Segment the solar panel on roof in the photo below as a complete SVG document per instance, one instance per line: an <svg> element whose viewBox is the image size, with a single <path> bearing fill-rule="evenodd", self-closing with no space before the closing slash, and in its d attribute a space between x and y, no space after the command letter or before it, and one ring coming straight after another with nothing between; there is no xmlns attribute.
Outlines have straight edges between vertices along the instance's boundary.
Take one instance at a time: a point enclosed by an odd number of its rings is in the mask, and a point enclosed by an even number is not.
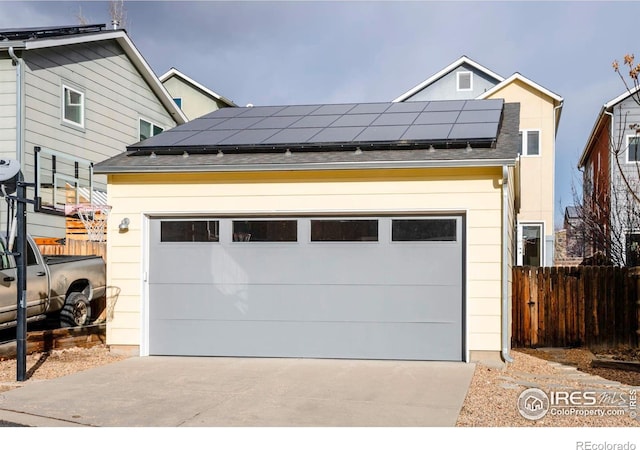
<svg viewBox="0 0 640 450"><path fill-rule="evenodd" d="M400 126L396 125L394 126L371 126L366 128L357 136L356 140L361 141L378 141L385 142L398 141L409 127L406 125Z"/></svg>
<svg viewBox="0 0 640 450"><path fill-rule="evenodd" d="M466 101L464 100L455 100L453 101L435 101L431 102L425 107L424 111L458 111L462 109Z"/></svg>
<svg viewBox="0 0 640 450"><path fill-rule="evenodd" d="M353 141L366 127L336 127L334 128L326 128L310 138L308 142L322 143L340 143Z"/></svg>
<svg viewBox="0 0 640 450"><path fill-rule="evenodd" d="M311 113L321 107L320 105L295 105L293 106L288 106L274 114L274 116L302 116L307 115Z"/></svg>
<svg viewBox="0 0 640 450"><path fill-rule="evenodd" d="M309 114L311 115L316 115L345 114L355 107L355 104L330 104L328 105L323 105L319 108Z"/></svg>
<svg viewBox="0 0 640 450"><path fill-rule="evenodd" d="M316 134L323 130L321 128L298 128L294 129L285 129L280 131L263 141L264 144L303 144L305 143Z"/></svg>
<svg viewBox="0 0 640 450"><path fill-rule="evenodd" d="M489 100L465 100L393 103L272 106L221 109L181 126L176 127L130 148L171 147L190 146L198 147L231 146L258 152L260 146L283 146L326 147L351 145L356 146L364 143L392 145L396 142L420 144L451 142L461 146L461 141L474 141L474 145L496 141L504 100L493 99Z"/></svg>
<svg viewBox="0 0 640 450"><path fill-rule="evenodd" d="M316 127L325 128L342 116L336 115L321 115L317 116L313 115L302 117L302 118L291 125L290 128L311 127L315 128Z"/></svg>
<svg viewBox="0 0 640 450"><path fill-rule="evenodd" d="M232 145L236 146L241 145L256 145L261 143L268 138L275 134L278 130L270 129L264 129L260 130L245 130L239 131L226 139L223 140L218 144L223 145Z"/></svg>
<svg viewBox="0 0 640 450"><path fill-rule="evenodd" d="M501 114L501 110L464 110L460 112L460 113L456 123L477 123L498 122Z"/></svg>
<svg viewBox="0 0 640 450"><path fill-rule="evenodd" d="M204 147L217 145L225 139L239 131L236 130L207 130L192 135L180 142L180 145L185 146L202 146Z"/></svg>
<svg viewBox="0 0 640 450"><path fill-rule="evenodd" d="M449 135L449 139L453 140L466 139L491 139L497 137L497 124L489 123L470 123L466 124L454 124Z"/></svg>
<svg viewBox="0 0 640 450"><path fill-rule="evenodd" d="M390 104L388 103L365 103L356 105L353 109L349 110L348 114L355 114L378 113L383 113L389 108Z"/></svg>
<svg viewBox="0 0 640 450"><path fill-rule="evenodd" d="M459 111L434 111L430 112L424 112L419 115L414 122L414 124L420 124L424 125L429 124L450 124L455 123L459 114Z"/></svg>
<svg viewBox="0 0 640 450"><path fill-rule="evenodd" d="M504 101L501 99L488 99L484 100L467 101L462 110L475 110L480 109L485 110L502 109Z"/></svg>
<svg viewBox="0 0 640 450"><path fill-rule="evenodd" d="M334 122L333 121L332 126L367 126L371 124L375 119L379 117L379 114L347 114L340 117Z"/></svg>
<svg viewBox="0 0 640 450"><path fill-rule="evenodd" d="M299 117L291 116L283 116L279 117L269 117L265 118L254 124L249 127L251 129L264 129L271 128L275 129L286 128L293 123L300 119Z"/></svg>
<svg viewBox="0 0 640 450"><path fill-rule="evenodd" d="M232 107L226 107L228 108L223 108L216 110L201 117L202 118L217 118L234 117L244 112L244 108Z"/></svg>
<svg viewBox="0 0 640 450"><path fill-rule="evenodd" d="M404 140L415 141L419 140L430 141L436 141L441 142L446 141L452 128L452 124L436 124L426 125L413 125L409 126L406 132L402 135L401 139Z"/></svg>
<svg viewBox="0 0 640 450"><path fill-rule="evenodd" d="M392 104L386 111L387 113L404 112L422 112L426 106L430 102L422 102L416 101L418 102L397 102Z"/></svg>
<svg viewBox="0 0 640 450"><path fill-rule="evenodd" d="M380 125L409 125L413 123L418 116L417 111L412 113L389 113L381 115L371 124L375 126Z"/></svg>
<svg viewBox="0 0 640 450"><path fill-rule="evenodd" d="M228 119L226 118L199 118L188 122L180 126L180 131L191 131L189 130L197 131L201 131L206 130L222 123Z"/></svg>
<svg viewBox="0 0 640 450"><path fill-rule="evenodd" d="M227 129L240 130L249 128L252 125L264 119L260 117L234 117L210 128L214 130L223 129Z"/></svg>
<svg viewBox="0 0 640 450"><path fill-rule="evenodd" d="M244 112L239 115L242 117L267 117L272 115L284 109L284 106L263 106L261 107L246 107Z"/></svg>
<svg viewBox="0 0 640 450"><path fill-rule="evenodd" d="M172 146L178 143L184 139L188 137L197 132L191 131L172 131L171 133L167 132L162 133L147 139L143 141L136 146L140 147Z"/></svg>

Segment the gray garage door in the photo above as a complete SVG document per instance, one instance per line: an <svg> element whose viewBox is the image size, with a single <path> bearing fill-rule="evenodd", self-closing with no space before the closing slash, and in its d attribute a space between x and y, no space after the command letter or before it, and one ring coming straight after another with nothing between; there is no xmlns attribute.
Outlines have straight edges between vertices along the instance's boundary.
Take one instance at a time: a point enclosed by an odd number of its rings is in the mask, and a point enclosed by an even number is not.
<svg viewBox="0 0 640 450"><path fill-rule="evenodd" d="M414 217L339 217L253 218L167 218L150 220L149 297L149 350L152 355L244 356L435 360L463 360L463 235L462 217Z"/></svg>

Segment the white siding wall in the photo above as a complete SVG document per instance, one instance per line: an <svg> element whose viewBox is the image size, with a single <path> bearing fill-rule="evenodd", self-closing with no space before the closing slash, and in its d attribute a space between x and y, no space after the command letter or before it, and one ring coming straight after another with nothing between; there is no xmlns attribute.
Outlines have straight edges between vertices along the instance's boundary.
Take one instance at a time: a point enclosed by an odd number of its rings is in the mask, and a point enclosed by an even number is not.
<svg viewBox="0 0 640 450"><path fill-rule="evenodd" d="M176 124L117 43L113 41L91 43L34 50L25 53L25 128L26 180L33 180L33 147L38 146L62 152L95 162L99 162L127 150L126 146L139 141L138 123L141 116L167 129ZM81 129L63 124L61 103L62 87L63 82L85 93L85 128ZM60 217L44 214L30 214L31 234L38 236L64 236L64 220ZM106 189L106 177L96 177L96 183Z"/></svg>
<svg viewBox="0 0 640 450"><path fill-rule="evenodd" d="M12 60L8 58L0 58L0 156L16 159L16 69L12 64Z"/></svg>

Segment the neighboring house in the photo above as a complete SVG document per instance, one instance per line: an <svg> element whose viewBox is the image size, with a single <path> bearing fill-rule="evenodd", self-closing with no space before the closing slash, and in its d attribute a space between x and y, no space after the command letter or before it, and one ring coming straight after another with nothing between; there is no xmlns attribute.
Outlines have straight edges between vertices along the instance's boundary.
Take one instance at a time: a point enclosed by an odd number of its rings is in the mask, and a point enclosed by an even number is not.
<svg viewBox="0 0 640 450"><path fill-rule="evenodd" d="M183 123L186 119L138 51L124 30L107 30L104 25L81 25L77 26L18 29L0 29L0 157L20 160L26 182L37 182L36 189L29 192L30 197L37 193L42 199L42 207L28 214L29 231L34 237L65 237L65 207L72 203L87 202L97 203L106 197L106 177L93 177L92 170L93 163L121 153L131 144ZM6 211L5 202L1 202L3 225Z"/></svg>
<svg viewBox="0 0 640 450"><path fill-rule="evenodd" d="M238 106L235 103L211 90L180 72L176 68L172 68L158 78L160 80L189 120L197 118L221 108Z"/></svg>
<svg viewBox="0 0 640 450"><path fill-rule="evenodd" d="M556 232L556 265L571 266L580 264L584 257L584 229L582 223L580 212L580 207L572 206L567 206L565 210L563 228Z"/></svg>
<svg viewBox="0 0 640 450"><path fill-rule="evenodd" d="M598 253L605 255L613 264L634 266L640 263L638 258L640 239L640 205L635 201L631 192L640 192L639 151L640 138L634 126L640 122L640 107L634 98L638 93L638 89L626 92L604 104L600 110L577 166L583 173L583 207L585 218L589 223L588 230L590 232L586 244L586 257Z"/></svg>
<svg viewBox="0 0 640 450"><path fill-rule="evenodd" d="M130 147L127 152L95 165L96 173L107 174L109 202L114 206L108 232L108 284L120 289L112 321L108 322L107 343L114 349L128 348L143 355L191 355L443 360L465 361L508 356L510 281L518 184L514 173L518 156L519 106L495 99L433 102L306 105L224 108ZM118 223L129 221L128 232L119 232Z"/></svg>
<svg viewBox="0 0 640 450"><path fill-rule="evenodd" d="M415 87L396 98L393 102L466 99L488 99L503 98L506 102L520 102L520 137L521 135L519 174L522 189L517 221L516 265L549 266L554 265L554 195L555 141L563 103L561 97L520 74L516 73L506 79L467 57L463 56Z"/></svg>

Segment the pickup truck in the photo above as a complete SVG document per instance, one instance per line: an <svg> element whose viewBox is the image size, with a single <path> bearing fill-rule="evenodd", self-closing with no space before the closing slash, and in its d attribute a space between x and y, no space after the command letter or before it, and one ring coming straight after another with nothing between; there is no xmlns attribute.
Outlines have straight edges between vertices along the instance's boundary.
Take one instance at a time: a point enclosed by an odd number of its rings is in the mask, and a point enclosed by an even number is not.
<svg viewBox="0 0 640 450"><path fill-rule="evenodd" d="M47 319L56 319L61 327L73 327L88 324L92 319L91 310L92 300L104 297L106 290L106 268L104 260L99 256L43 256L32 238L27 237L27 323ZM0 238L0 329L15 327L17 315L17 271L15 257L7 252L5 240Z"/></svg>

